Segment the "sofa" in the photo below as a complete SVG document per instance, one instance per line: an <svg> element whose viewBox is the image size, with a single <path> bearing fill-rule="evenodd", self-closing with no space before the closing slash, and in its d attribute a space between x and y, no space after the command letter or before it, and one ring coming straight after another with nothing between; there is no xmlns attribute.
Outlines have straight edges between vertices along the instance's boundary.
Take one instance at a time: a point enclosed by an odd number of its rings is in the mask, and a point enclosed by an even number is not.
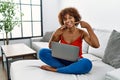
<svg viewBox="0 0 120 80"><path fill-rule="evenodd" d="M91 60L93 64L93 68L92 69L89 73L85 74L76 74L78 75L72 74L66 74L54 72L52 72L40 69L40 66L45 64L39 58L39 56L37 60L22 60L16 61L12 63L11 62L10 70L10 74L11 80L120 80L120 75L119 77L120 71L120 59L119 61L120 53L120 49L119 51L120 45L119 46L120 38L120 33L118 31L114 30L109 30L93 29L96 34L98 38L100 43L100 47L96 49L91 47L86 43L83 40L83 49L82 47L83 53L83 57L87 58ZM32 43L32 48L38 52L37 54L38 54L40 49L43 48L48 48L48 42L50 38L51 34L55 31L48 32L47 31L43 37L35 38L33 38L31 39ZM111 49L111 45L113 46Z"/></svg>

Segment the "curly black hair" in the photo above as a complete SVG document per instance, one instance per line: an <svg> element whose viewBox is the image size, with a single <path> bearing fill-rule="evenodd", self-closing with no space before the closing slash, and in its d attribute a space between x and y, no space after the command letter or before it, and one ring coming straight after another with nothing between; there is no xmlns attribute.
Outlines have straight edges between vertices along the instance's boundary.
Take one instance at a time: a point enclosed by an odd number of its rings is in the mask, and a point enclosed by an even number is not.
<svg viewBox="0 0 120 80"><path fill-rule="evenodd" d="M59 22L61 25L64 25L63 20L65 19L65 15L68 14L71 16L73 16L75 18L75 22L77 22L81 20L81 17L79 13L76 8L70 7L68 8L64 8L66 9L61 10L58 16ZM79 24L74 24L77 26Z"/></svg>

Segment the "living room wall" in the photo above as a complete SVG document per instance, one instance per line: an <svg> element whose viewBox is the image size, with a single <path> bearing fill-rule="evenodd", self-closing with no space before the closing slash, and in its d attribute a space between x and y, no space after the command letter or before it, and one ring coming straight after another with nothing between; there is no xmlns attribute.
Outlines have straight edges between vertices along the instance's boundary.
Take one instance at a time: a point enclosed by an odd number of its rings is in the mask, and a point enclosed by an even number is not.
<svg viewBox="0 0 120 80"><path fill-rule="evenodd" d="M110 30L115 29L120 31L120 27L119 29L120 23L120 8L119 10L120 5L118 4L120 4L120 0L54 0L50 1L48 0L44 0L43 6L44 10L43 13L44 11L43 19L44 17L44 26L43 30L44 28L44 33L49 30L50 32L50 30L54 30L58 27L60 26L58 22L58 20L57 16L60 10L66 7L76 7L79 11L82 17L82 20L84 20L88 22L93 28L106 29Z"/></svg>
<svg viewBox="0 0 120 80"><path fill-rule="evenodd" d="M45 33L47 31L51 31L57 29L58 25L59 27L58 17L58 13L60 8L61 2L61 0L51 0L53 1L49 0L43 0L43 33Z"/></svg>

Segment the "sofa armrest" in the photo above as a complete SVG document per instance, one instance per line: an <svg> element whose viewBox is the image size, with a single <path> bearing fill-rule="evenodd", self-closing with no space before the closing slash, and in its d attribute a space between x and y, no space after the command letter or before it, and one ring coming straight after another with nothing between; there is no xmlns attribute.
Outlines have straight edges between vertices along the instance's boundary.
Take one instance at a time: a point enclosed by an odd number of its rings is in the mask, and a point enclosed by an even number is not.
<svg viewBox="0 0 120 80"><path fill-rule="evenodd" d="M31 38L31 41L34 42L41 42L39 41L43 38L41 37L37 37L35 38Z"/></svg>
<svg viewBox="0 0 120 80"><path fill-rule="evenodd" d="M120 68L116 69L115 69L111 71L106 73L105 80L120 80Z"/></svg>

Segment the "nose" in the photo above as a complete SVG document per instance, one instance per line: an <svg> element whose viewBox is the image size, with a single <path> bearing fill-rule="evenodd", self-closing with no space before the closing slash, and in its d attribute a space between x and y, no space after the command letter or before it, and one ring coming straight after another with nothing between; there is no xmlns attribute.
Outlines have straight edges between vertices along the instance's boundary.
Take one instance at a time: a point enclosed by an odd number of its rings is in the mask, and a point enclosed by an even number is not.
<svg viewBox="0 0 120 80"><path fill-rule="evenodd" d="M68 19L66 19L67 24L70 20Z"/></svg>

